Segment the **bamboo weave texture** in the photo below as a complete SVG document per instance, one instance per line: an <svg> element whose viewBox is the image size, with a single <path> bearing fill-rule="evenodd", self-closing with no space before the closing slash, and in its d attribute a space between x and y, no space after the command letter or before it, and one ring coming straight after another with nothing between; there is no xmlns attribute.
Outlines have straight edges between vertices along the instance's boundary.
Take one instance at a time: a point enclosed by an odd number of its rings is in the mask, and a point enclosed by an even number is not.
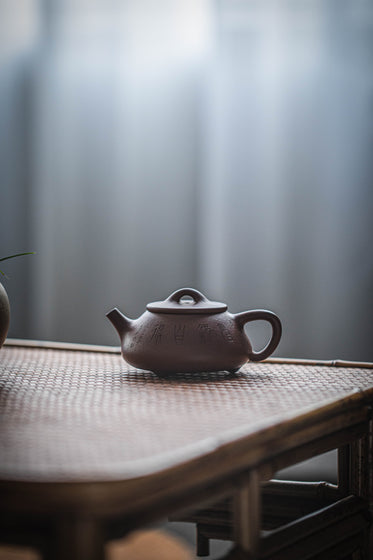
<svg viewBox="0 0 373 560"><path fill-rule="evenodd" d="M235 438L246 436L274 423L282 421L354 392L371 390L373 386L373 369L361 367L333 367L322 365L274 362L248 363L235 375L220 372L205 374L177 374L166 378L130 367L114 352L104 352L4 346L0 353L0 479L34 481L73 481L124 480L173 466L213 450Z"/></svg>

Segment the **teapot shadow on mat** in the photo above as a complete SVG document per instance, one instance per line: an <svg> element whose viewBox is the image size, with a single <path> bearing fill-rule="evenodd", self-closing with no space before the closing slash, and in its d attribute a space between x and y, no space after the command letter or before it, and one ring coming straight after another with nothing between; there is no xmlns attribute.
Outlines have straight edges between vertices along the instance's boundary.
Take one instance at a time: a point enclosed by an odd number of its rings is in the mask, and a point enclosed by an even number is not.
<svg viewBox="0 0 373 560"><path fill-rule="evenodd" d="M228 384L236 383L240 385L254 384L256 388L265 385L271 386L273 376L266 369L261 372L239 371L234 373L226 371L205 372L193 373L160 373L142 370L130 370L122 373L122 377L130 377L136 381L136 386L142 385L148 387L157 385L161 387L174 386L183 386L183 388L194 387L221 386Z"/></svg>

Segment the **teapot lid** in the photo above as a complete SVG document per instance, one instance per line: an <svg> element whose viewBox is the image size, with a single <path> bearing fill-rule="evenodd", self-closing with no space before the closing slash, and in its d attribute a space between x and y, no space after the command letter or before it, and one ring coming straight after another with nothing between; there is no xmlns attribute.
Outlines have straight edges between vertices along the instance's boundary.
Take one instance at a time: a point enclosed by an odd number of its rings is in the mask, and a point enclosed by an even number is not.
<svg viewBox="0 0 373 560"><path fill-rule="evenodd" d="M208 300L204 295L195 289L187 288L182 288L172 293L166 300L153 302L147 305L147 310L158 313L201 314L210 314L223 312L227 310L227 305L223 303Z"/></svg>

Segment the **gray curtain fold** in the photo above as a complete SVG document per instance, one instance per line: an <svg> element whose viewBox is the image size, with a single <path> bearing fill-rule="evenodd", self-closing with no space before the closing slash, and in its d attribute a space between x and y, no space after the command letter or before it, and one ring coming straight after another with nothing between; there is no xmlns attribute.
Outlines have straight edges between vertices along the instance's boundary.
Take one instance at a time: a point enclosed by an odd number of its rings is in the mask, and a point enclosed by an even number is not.
<svg viewBox="0 0 373 560"><path fill-rule="evenodd" d="M298 357L373 360L372 347L373 284L372 227L373 171L372 167L373 11L371 1L288 1L184 1L148 0L118 2L71 0L47 2L1 2L0 69L0 255L23 250L35 250L37 255L8 263L9 278L3 281L12 302L11 336L117 345L117 338L104 314L115 305L134 318L144 310L146 302L166 298L174 289L189 285L204 291L209 298L225 301L233 312L254 308L268 308L278 313L284 324L284 336L276 354ZM255 345L262 345L269 332L260 324L249 328Z"/></svg>

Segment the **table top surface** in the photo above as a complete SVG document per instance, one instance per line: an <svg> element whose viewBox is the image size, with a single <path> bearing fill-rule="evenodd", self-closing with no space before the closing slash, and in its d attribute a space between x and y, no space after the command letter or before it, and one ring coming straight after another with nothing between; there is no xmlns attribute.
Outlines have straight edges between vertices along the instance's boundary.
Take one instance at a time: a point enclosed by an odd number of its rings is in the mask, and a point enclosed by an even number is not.
<svg viewBox="0 0 373 560"><path fill-rule="evenodd" d="M123 360L117 349L63 344L40 347L35 343L17 343L11 341L0 350L0 481L54 482L122 481L146 476L214 453L228 444L245 440L247 445L258 445L258 434L267 437L278 426L290 428L303 418L311 418L326 410L332 412L343 406L347 409L373 399L373 364L337 362L317 362L273 359L260 363L248 363L235 375L222 372L199 374L180 374L164 377L132 367Z"/></svg>

